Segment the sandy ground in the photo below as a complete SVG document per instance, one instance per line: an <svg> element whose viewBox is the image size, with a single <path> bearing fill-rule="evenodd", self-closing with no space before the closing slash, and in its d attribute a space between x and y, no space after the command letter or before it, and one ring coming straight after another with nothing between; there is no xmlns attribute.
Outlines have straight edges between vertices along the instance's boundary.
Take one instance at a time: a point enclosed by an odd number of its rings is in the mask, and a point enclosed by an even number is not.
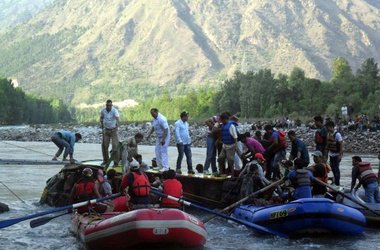
<svg viewBox="0 0 380 250"><path fill-rule="evenodd" d="M0 159L15 159L38 160L51 160L58 148L51 142L31 142L9 141L0 141ZM100 144L88 143L77 143L75 146L74 158L79 161L102 159L101 148ZM144 162L145 161L151 166L151 160L155 157L154 146L139 145L139 152L143 157ZM193 169L199 163L204 164L206 152L206 148L192 148ZM178 153L176 147L169 147L169 164L171 168L175 168ZM187 171L186 158L185 155L182 164L182 170Z"/></svg>

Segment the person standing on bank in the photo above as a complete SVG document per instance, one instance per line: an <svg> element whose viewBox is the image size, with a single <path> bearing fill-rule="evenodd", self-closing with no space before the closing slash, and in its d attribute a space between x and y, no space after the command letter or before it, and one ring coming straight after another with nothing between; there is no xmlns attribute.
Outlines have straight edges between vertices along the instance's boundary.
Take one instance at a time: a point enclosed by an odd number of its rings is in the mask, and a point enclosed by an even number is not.
<svg viewBox="0 0 380 250"><path fill-rule="evenodd" d="M106 100L106 108L102 109L100 113L100 123L102 130L102 149L103 161L102 165L108 164L109 159L109 155L108 150L111 139L112 141L112 157L115 166L118 165L120 157L119 154L119 150L117 149L119 142L118 134L119 120L119 114L118 109L114 108L111 100Z"/></svg>
<svg viewBox="0 0 380 250"><path fill-rule="evenodd" d="M174 125L175 133L176 143L178 151L178 156L176 166L176 173L181 174L181 165L184 154L186 155L188 174L196 174L193 170L192 163L191 142L191 138L189 132L189 128L188 119L189 113L185 111L180 114L180 119L175 122L175 127Z"/></svg>
<svg viewBox="0 0 380 250"><path fill-rule="evenodd" d="M156 133L156 139L155 152L157 165L164 171L169 170L168 149L169 144L170 140L170 131L168 123L166 117L161 114L157 108L151 108L150 112L153 118L152 123L152 127L147 137L148 139L154 130Z"/></svg>
<svg viewBox="0 0 380 250"><path fill-rule="evenodd" d="M341 160L343 156L343 140L342 136L339 132L334 130L335 126L334 122L332 121L328 121L325 125L328 133L327 135L327 139L326 150L328 150L330 159L330 164L334 177L334 184L338 186L340 185L340 171L339 167Z"/></svg>
<svg viewBox="0 0 380 250"><path fill-rule="evenodd" d="M242 154L238 150L237 143L238 139L237 128L237 123L231 120L230 119L230 114L227 112L225 112L220 115L221 129L221 136L223 144L221 153L218 158L218 161L220 170L220 174L227 174L234 175L234 156L237 151L240 156ZM225 164L227 159L228 168L226 171Z"/></svg>
<svg viewBox="0 0 380 250"><path fill-rule="evenodd" d="M70 162L71 163L75 163L75 159L73 158L74 148L75 142L77 142L82 139L82 137L80 133L75 133L75 134L68 131L63 131L59 132L56 132L51 138L52 142L59 148L58 150L52 159L52 160L56 161L58 157L62 154L64 148L63 159L63 161L67 161L67 156L69 156Z"/></svg>

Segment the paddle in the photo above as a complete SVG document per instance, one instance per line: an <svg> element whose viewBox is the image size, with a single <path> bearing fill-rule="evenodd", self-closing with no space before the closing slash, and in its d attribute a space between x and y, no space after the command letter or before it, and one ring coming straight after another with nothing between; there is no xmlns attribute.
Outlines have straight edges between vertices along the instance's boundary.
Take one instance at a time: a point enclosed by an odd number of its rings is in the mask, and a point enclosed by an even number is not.
<svg viewBox="0 0 380 250"><path fill-rule="evenodd" d="M3 228L16 224L22 221L38 217L45 215L62 211L69 209L74 209L83 206L91 204L95 204L95 203L115 198L121 195L121 193L117 193L110 196L96 199L89 200L69 205L52 209L21 217L12 219L4 220L0 221L0 229Z"/></svg>
<svg viewBox="0 0 380 250"><path fill-rule="evenodd" d="M151 192L163 198L166 198L177 202L182 204L186 206L193 207L209 213L215 214L217 216L233 221L251 228L263 233L267 233L285 238L289 238L288 237L287 235L268 228L264 227L260 225L245 221L220 213L199 205L191 203L185 200L159 192L156 188L151 188Z"/></svg>
<svg viewBox="0 0 380 250"><path fill-rule="evenodd" d="M339 190L333 186L322 181L316 178L314 178L314 181L321 185L323 185L338 193L342 195L346 198L350 200L364 208L370 211L378 216L380 216L380 213L377 212L372 209L366 205L356 200L343 192Z"/></svg>
<svg viewBox="0 0 380 250"><path fill-rule="evenodd" d="M48 217L44 217L38 218L34 220L31 220L30 223L30 227L33 228L44 225L45 224L49 222L53 219L67 214L71 213L71 211L67 211L67 212L53 216Z"/></svg>
<svg viewBox="0 0 380 250"><path fill-rule="evenodd" d="M267 186L251 194L236 202L230 205L219 211L224 213L241 204L249 199L261 194L261 193L265 192L273 187L281 184L285 180L284 178L274 182ZM216 215L214 215L210 217L205 219L203 222L206 223L216 217Z"/></svg>

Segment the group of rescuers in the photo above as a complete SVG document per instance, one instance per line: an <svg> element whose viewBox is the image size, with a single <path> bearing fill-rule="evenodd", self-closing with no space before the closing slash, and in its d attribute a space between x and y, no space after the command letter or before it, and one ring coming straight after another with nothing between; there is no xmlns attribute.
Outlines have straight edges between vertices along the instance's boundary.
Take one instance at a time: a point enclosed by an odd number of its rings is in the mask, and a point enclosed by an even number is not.
<svg viewBox="0 0 380 250"><path fill-rule="evenodd" d="M257 134L253 137L246 134L238 134L236 116L232 116L225 112L219 116L211 118L205 122L209 129L209 135L214 137L217 133L223 143L218 158L220 173L229 173L234 174L233 161L235 154L239 154L244 166L238 176L243 181L240 195L244 197L270 184L270 180L276 180L282 178L278 167L281 165L286 168L285 177L295 189L291 198L295 199L325 196L327 190L326 186L312 181L316 178L327 183L329 170L333 172L335 184L339 185L340 174L339 169L339 163L343 154L343 140L341 134L334 129L335 125L332 121L327 121L325 125L321 124L321 116L314 117L317 130L315 135L316 151L312 153L314 164L309 165L309 155L306 145L296 135L292 130L288 132L288 137L292 144L289 160L286 160L286 141L284 132L275 130L271 125L266 125L264 138ZM135 206L147 205L151 202L150 195L151 185L147 176L143 171L148 167L141 159L141 155L137 155L137 144L142 141L142 134L138 133L132 138L136 147L133 152L134 158L128 157L128 170L124 175L120 184L116 184L113 180L116 173L112 169L107 172L107 179L101 170L97 170L96 179L90 167L83 169L82 178L74 185L71 195L71 201L75 202L89 198L106 196L119 191L125 192L129 201ZM356 189L363 185L365 192L365 201L380 203L380 197L377 177L372 168L370 163L362 161L359 156L353 156L352 161L352 175L351 190ZM156 180L151 184L159 186L164 193L177 197L182 197L182 185L175 177L178 172L167 168L162 168L164 181ZM81 139L81 135L64 131L53 134L52 141L60 148L52 160L56 160L62 152L64 143L72 145L72 149L65 150L64 161L69 154L71 162L75 162L73 158L73 143ZM212 150L208 149L211 144L207 142L207 153L205 165L199 172L207 173L210 164L214 174L216 170L212 158L215 158L216 144ZM165 207L181 207L176 202L168 199L162 199L161 204ZM245 153L241 153L236 145L240 140L248 149ZM168 144L164 138L158 142L159 147ZM330 157L330 164L327 164L327 152ZM157 114L155 120L159 115L158 110L154 109ZM189 174L194 174L193 170L189 170ZM229 168L224 167L227 161ZM359 183L355 185L358 178ZM156 156L158 151L156 146Z"/></svg>

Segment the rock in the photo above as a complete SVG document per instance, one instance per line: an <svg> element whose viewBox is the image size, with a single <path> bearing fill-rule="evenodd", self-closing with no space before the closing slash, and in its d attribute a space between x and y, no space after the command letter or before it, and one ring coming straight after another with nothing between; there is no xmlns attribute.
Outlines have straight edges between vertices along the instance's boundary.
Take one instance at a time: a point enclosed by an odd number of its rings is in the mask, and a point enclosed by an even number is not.
<svg viewBox="0 0 380 250"><path fill-rule="evenodd" d="M4 204L5 203L0 202L0 213L6 212L10 210L9 209L8 205Z"/></svg>

